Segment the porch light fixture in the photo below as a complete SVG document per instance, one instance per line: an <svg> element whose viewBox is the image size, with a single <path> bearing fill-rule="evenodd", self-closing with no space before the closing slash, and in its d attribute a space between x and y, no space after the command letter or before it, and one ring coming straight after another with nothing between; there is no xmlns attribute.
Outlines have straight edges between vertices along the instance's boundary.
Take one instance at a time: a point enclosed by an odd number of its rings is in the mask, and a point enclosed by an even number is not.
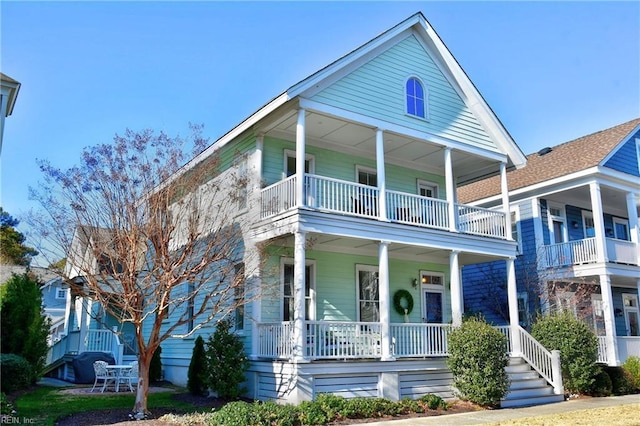
<svg viewBox="0 0 640 426"><path fill-rule="evenodd" d="M572 221L571 223L573 228L576 229L578 228L578 222L576 221Z"/></svg>
<svg viewBox="0 0 640 426"><path fill-rule="evenodd" d="M418 286L418 280L419 279L415 278L412 280L412 284L413 288L417 288Z"/></svg>
<svg viewBox="0 0 640 426"><path fill-rule="evenodd" d="M618 308L615 308L614 313L615 311L615 316L617 317L621 317L623 316L623 312L622 309Z"/></svg>

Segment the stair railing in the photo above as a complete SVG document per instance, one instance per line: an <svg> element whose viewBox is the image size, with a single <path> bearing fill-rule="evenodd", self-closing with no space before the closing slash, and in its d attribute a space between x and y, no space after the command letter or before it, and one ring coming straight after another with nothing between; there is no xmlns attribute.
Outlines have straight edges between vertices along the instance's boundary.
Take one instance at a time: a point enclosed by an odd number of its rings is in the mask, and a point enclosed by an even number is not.
<svg viewBox="0 0 640 426"><path fill-rule="evenodd" d="M518 325L520 339L521 351L521 355L531 366L537 372L554 388L554 393L559 395L564 393L560 360L560 351L556 350L549 351L543 346L524 329Z"/></svg>

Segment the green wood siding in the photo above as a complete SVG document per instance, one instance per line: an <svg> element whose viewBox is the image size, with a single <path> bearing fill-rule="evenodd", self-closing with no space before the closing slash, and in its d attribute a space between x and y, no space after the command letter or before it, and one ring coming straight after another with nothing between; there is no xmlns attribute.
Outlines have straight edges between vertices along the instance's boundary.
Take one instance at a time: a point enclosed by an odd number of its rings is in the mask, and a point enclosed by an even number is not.
<svg viewBox="0 0 640 426"><path fill-rule="evenodd" d="M411 35L361 67L312 97L316 101L414 129L497 151L496 146L455 90L414 35ZM423 82L428 93L428 120L419 119L405 114L405 82L409 76L416 76Z"/></svg>

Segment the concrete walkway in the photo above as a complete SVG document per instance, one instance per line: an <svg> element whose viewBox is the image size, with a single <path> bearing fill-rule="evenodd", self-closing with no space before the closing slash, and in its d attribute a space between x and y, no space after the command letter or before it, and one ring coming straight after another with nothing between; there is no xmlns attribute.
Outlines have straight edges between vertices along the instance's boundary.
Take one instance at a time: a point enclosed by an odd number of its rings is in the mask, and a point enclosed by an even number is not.
<svg viewBox="0 0 640 426"><path fill-rule="evenodd" d="M631 395L578 399L551 404L520 408L513 408L481 411L448 415L426 417L396 420L387 420L379 422L366 423L367 426L452 426L485 424L521 418L569 412L597 408L634 404L640 404L640 394ZM638 414L640 423L640 408Z"/></svg>

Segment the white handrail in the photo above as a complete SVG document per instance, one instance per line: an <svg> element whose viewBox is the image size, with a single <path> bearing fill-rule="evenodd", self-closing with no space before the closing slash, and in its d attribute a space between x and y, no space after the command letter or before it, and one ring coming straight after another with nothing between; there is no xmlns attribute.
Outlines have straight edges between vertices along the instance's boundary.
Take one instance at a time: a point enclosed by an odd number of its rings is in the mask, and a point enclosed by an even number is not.
<svg viewBox="0 0 640 426"><path fill-rule="evenodd" d="M292 357L293 351L292 337L293 327L293 323L289 321L283 322L272 322L260 323L257 325L258 339L257 357L279 358L288 359Z"/></svg>
<svg viewBox="0 0 640 426"><path fill-rule="evenodd" d="M596 239L592 237L584 239L561 243L559 243L543 246L543 257L544 266L549 267L556 267L567 266L580 263L592 263L597 261L598 257Z"/></svg>
<svg viewBox="0 0 640 426"><path fill-rule="evenodd" d="M387 191L387 207L389 219L393 221L432 228L448 230L449 226L447 201L438 199L420 196L394 191Z"/></svg>
<svg viewBox="0 0 640 426"><path fill-rule="evenodd" d="M504 212L460 204L456 204L456 208L458 217L458 230L463 233L500 238L506 238L506 216Z"/></svg>
<svg viewBox="0 0 640 426"><path fill-rule="evenodd" d="M447 339L452 327L448 324L412 323L392 323L390 326L391 335L394 342L394 356L398 358L407 357L448 356L448 348Z"/></svg>
<svg viewBox="0 0 640 426"><path fill-rule="evenodd" d="M269 186L261 190L261 218L265 218L276 215L289 209L296 205L296 194L295 190L296 182L296 175L293 175L285 179Z"/></svg>
<svg viewBox="0 0 640 426"><path fill-rule="evenodd" d="M607 343L606 336L597 336L598 346L598 357L597 362L607 364L608 362L607 349Z"/></svg>
<svg viewBox="0 0 640 426"><path fill-rule="evenodd" d="M315 359L378 358L381 354L381 346L380 323L368 322L317 321L305 321L307 328L306 358Z"/></svg>
<svg viewBox="0 0 640 426"><path fill-rule="evenodd" d="M305 174L305 186L307 206L320 210L344 214L350 214L367 217L377 218L379 210L378 199L379 193L378 188L362 184L310 174Z"/></svg>
<svg viewBox="0 0 640 426"><path fill-rule="evenodd" d="M556 350L549 351L524 329L518 325L518 334L520 339L521 351L521 355L531 366L535 370L549 383L554 387L554 394L563 394L564 392L560 362L560 352Z"/></svg>

